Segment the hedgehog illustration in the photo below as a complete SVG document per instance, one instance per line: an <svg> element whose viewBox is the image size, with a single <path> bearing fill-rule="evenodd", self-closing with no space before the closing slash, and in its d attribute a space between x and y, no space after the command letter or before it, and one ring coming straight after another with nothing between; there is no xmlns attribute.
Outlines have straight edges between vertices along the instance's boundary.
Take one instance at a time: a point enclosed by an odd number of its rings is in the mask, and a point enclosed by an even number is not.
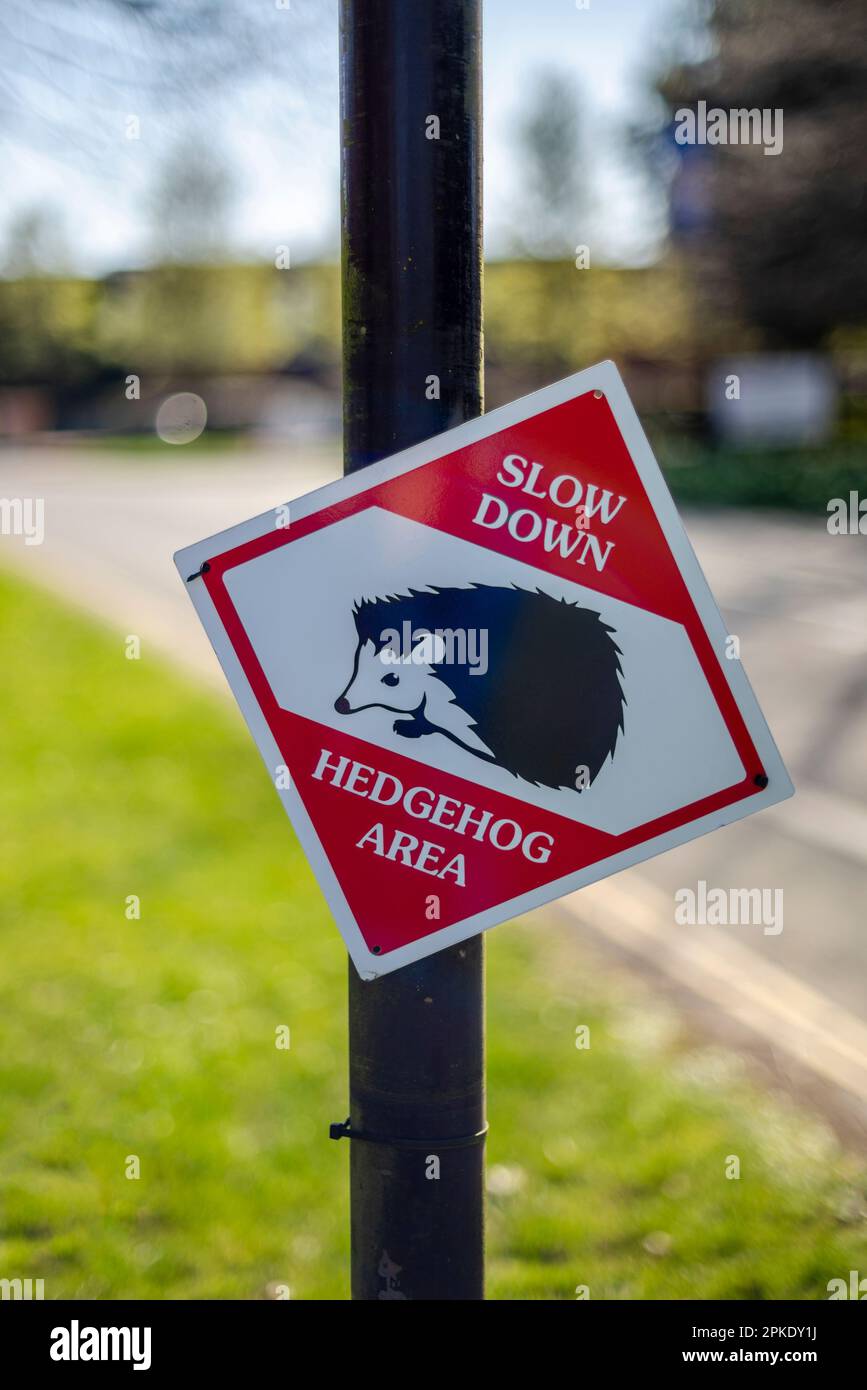
<svg viewBox="0 0 867 1390"><path fill-rule="evenodd" d="M609 628L596 612L537 590L474 584L466 588L432 588L362 600L353 609L357 640L351 679L335 703L336 712L348 716L373 707L394 713L393 732L410 740L439 733L474 755L537 785L577 790L576 771L586 767L583 785L590 785L614 749L623 726L624 695L621 685L620 651Z"/></svg>

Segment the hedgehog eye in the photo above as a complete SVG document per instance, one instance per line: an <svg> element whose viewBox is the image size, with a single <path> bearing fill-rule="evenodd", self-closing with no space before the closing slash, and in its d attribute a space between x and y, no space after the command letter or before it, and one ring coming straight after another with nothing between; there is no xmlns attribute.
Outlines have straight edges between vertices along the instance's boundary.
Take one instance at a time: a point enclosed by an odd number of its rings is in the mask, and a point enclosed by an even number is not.
<svg viewBox="0 0 867 1390"><path fill-rule="evenodd" d="M382 677L382 683L388 686L397 686L399 682L399 677L394 673L389 673Z"/></svg>

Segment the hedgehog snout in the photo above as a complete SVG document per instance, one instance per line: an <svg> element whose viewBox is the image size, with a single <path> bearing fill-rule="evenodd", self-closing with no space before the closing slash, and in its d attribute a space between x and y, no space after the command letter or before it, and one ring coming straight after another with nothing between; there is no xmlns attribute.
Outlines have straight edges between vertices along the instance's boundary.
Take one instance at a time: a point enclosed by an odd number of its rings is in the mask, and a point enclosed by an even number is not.
<svg viewBox="0 0 867 1390"><path fill-rule="evenodd" d="M336 712L345 715L351 713L351 707L348 699L344 696L340 696L335 700L334 705Z"/></svg>

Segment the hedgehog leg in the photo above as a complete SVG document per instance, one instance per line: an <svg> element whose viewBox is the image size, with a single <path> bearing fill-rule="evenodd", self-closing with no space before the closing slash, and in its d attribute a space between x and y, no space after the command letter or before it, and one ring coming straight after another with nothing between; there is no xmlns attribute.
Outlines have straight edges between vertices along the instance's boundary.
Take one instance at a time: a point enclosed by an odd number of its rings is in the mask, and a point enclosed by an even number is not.
<svg viewBox="0 0 867 1390"><path fill-rule="evenodd" d="M441 731L425 717L415 715L409 720L396 720L393 725L394 732L404 738L413 739Z"/></svg>
<svg viewBox="0 0 867 1390"><path fill-rule="evenodd" d="M405 738L414 739L440 731L437 726L430 722L424 712L426 701L426 696L417 708L411 712L411 719L397 720L393 723L393 731L400 736Z"/></svg>
<svg viewBox="0 0 867 1390"><path fill-rule="evenodd" d="M434 731L433 726L427 725L427 721L423 724L418 723L415 719L410 720L396 720L393 724L393 730L395 734L408 739L415 739Z"/></svg>

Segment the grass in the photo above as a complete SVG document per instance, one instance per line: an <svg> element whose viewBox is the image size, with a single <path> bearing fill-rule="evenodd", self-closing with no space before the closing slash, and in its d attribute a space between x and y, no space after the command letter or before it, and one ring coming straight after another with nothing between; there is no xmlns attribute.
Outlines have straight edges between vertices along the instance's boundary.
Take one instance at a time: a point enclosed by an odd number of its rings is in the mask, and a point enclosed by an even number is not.
<svg viewBox="0 0 867 1390"><path fill-rule="evenodd" d="M345 954L241 721L229 705L200 691L150 657L126 661L122 640L8 578L0 577L0 689L5 729L0 751L4 833L0 869L0 1277L44 1277L47 1298L262 1298L287 1283L296 1299L347 1297L347 1148L327 1141L328 1122L345 1117ZM639 983L602 971L579 940L539 922L503 926L489 936L490 1297L569 1300L585 1284L594 1298L824 1298L828 1279L867 1269L865 1171L816 1120L756 1091L734 1056L699 1046ZM732 1153L740 1158L741 1180L726 1181L723 1168ZM573 1045L578 1024L591 1027L589 1051ZM275 1048L275 1029L291 1028L291 1049ZM125 915L129 895L141 897L140 919ZM138 1156L141 1177L127 1178L130 1156Z"/></svg>
<svg viewBox="0 0 867 1390"><path fill-rule="evenodd" d="M831 498L849 498L850 489L863 495L867 484L867 454L863 442L845 441L825 448L737 450L723 447L713 448L670 434L653 434L658 456L675 499L683 504L770 508L814 513L824 523L828 517L827 507Z"/></svg>
<svg viewBox="0 0 867 1390"><path fill-rule="evenodd" d="M154 430L123 434L94 433L82 441L89 449L109 452L113 454L124 453L147 456L149 462L156 456L164 455L168 461L181 456L233 452L249 441L249 436L238 430L205 429L201 434L182 444L167 443Z"/></svg>

